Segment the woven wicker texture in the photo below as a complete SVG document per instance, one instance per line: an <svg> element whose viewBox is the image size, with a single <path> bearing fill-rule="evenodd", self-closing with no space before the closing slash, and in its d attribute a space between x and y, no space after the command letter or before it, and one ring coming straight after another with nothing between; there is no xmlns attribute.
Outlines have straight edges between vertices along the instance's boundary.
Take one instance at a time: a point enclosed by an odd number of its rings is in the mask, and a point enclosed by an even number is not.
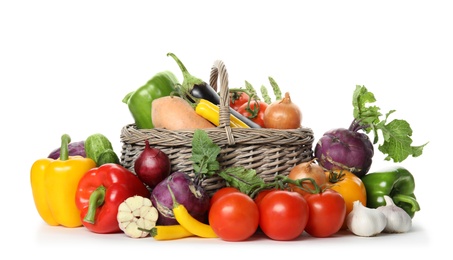
<svg viewBox="0 0 453 260"><path fill-rule="evenodd" d="M220 79L220 125L216 128L204 129L208 135L221 149L218 160L222 168L233 166L242 166L248 169L254 169L259 176L266 182L272 182L277 174L288 175L292 167L300 163L313 159L312 145L314 138L311 128L301 127L297 129L285 130L262 128L258 129L248 128L230 128L229 123L229 102L228 75L224 63L216 60L211 70L210 85L217 90L217 80ZM122 142L121 164L125 167L134 172L134 162L144 148L145 140L149 141L150 146L160 149L170 157L172 171L183 171L193 177L194 176L191 158L192 154L191 144L194 131L190 130L173 131L164 129L137 129L133 123L123 127L120 138ZM225 186L223 179L215 176L207 178L203 181L202 185L210 194Z"/></svg>

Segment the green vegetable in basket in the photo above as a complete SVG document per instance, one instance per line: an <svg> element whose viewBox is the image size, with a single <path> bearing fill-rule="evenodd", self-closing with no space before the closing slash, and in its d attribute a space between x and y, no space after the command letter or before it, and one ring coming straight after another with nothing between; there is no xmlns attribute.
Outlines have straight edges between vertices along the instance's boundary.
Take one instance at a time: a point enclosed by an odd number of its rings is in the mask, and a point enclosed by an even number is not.
<svg viewBox="0 0 453 260"><path fill-rule="evenodd" d="M154 128L152 120L152 101L160 97L172 95L178 95L175 92L175 86L179 84L178 80L172 72L168 71L162 71L153 76L147 83L136 90L127 94L123 99L122 102L128 105L128 107L135 121L135 123L138 129L150 129Z"/></svg>

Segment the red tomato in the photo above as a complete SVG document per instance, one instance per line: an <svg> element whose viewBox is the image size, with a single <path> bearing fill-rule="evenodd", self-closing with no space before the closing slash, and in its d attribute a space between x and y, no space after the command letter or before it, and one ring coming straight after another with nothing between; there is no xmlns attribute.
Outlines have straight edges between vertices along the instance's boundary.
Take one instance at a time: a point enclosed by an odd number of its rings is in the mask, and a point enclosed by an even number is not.
<svg viewBox="0 0 453 260"><path fill-rule="evenodd" d="M264 128L264 113L266 109L269 105L263 101L255 100L254 100L247 103L245 103L240 106L237 111L244 116L248 117L250 119L257 124Z"/></svg>
<svg viewBox="0 0 453 260"><path fill-rule="evenodd" d="M240 192L240 190L234 187L225 187L216 191L212 196L210 200L210 205L211 205L220 198L227 194L234 192Z"/></svg>
<svg viewBox="0 0 453 260"><path fill-rule="evenodd" d="M272 191L276 189L266 189L261 191L255 196L254 200L255 202L259 208L259 206L262 200L265 196L266 195Z"/></svg>
<svg viewBox="0 0 453 260"><path fill-rule="evenodd" d="M309 218L309 208L307 203L303 196L296 192L284 190L275 190L268 193L261 201L259 206L260 218L260 227L264 234L274 240L279 240L283 241L292 240L298 237L303 233Z"/></svg>
<svg viewBox="0 0 453 260"><path fill-rule="evenodd" d="M209 212L209 223L214 231L222 240L229 241L242 241L247 239L253 235L258 228L259 222L259 212L258 207L253 200L247 195L241 192L232 192L221 197L211 205Z"/></svg>
<svg viewBox="0 0 453 260"><path fill-rule="evenodd" d="M245 103L248 103L248 101L250 98L248 94L247 93L240 90L230 90L230 107L237 111L239 107Z"/></svg>
<svg viewBox="0 0 453 260"><path fill-rule="evenodd" d="M329 189L327 189L322 192L315 194L308 194L304 196L309 206L309 218L305 230L309 234L314 237L328 237L334 234L340 230L344 222L346 215L346 204L342 195L336 191Z"/></svg>

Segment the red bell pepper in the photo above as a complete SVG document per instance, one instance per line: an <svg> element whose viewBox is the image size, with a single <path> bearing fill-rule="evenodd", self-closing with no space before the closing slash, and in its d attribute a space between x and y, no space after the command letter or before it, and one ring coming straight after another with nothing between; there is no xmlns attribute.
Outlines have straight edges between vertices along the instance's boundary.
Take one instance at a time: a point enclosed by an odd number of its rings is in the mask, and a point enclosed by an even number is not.
<svg viewBox="0 0 453 260"><path fill-rule="evenodd" d="M142 181L133 173L119 164L112 163L108 163L87 171L79 181L76 194L76 205L81 213L82 224L92 232L105 234L121 232L117 219L118 209L119 205L128 198L137 195L149 198L150 192Z"/></svg>

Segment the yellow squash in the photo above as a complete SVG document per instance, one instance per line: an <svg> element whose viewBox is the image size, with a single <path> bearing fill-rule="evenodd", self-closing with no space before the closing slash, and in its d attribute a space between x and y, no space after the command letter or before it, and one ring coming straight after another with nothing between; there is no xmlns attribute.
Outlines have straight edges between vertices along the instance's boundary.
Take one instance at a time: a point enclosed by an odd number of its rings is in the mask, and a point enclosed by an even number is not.
<svg viewBox="0 0 453 260"><path fill-rule="evenodd" d="M219 112L220 110L218 106L209 101L201 98L195 109L196 113L201 116L203 117L212 123L216 126L219 126L220 122L219 116ZM236 127L245 128L250 128L249 126L235 116L231 114L230 115L230 126L236 128Z"/></svg>

